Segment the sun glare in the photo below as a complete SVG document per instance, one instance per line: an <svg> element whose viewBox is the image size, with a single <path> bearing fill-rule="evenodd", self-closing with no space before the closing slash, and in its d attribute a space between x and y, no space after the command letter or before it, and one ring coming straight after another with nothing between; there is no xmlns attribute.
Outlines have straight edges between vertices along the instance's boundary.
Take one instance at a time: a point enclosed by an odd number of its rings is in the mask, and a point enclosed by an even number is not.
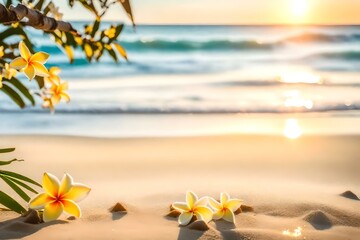
<svg viewBox="0 0 360 240"><path fill-rule="evenodd" d="M291 119L287 119L284 130L284 136L285 136L290 139L295 139L299 138L302 134L302 132L297 120L292 118Z"/></svg>
<svg viewBox="0 0 360 240"><path fill-rule="evenodd" d="M314 104L312 100L310 99L306 99L302 97L300 91L296 90L292 90L292 91L285 92L285 94L284 94L286 98L284 102L284 106L287 107L303 108L304 107L308 109L312 109Z"/></svg>
<svg viewBox="0 0 360 240"><path fill-rule="evenodd" d="M281 74L279 78L280 82L287 83L301 83L316 84L320 84L323 82L321 77L310 72L299 70L298 71L294 70L295 71L288 71Z"/></svg>
<svg viewBox="0 0 360 240"><path fill-rule="evenodd" d="M300 17L304 16L307 12L309 7L308 2L307 0L290 0L291 2L291 13L296 17Z"/></svg>

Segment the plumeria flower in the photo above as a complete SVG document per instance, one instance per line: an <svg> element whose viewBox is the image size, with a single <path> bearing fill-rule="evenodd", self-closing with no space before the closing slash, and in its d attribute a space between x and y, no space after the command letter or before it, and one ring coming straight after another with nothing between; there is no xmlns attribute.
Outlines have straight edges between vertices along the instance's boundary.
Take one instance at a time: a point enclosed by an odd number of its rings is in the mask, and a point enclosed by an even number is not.
<svg viewBox="0 0 360 240"><path fill-rule="evenodd" d="M116 32L116 28L112 27L104 31L105 36L106 36L111 39L115 37Z"/></svg>
<svg viewBox="0 0 360 240"><path fill-rule="evenodd" d="M44 80L50 83L54 84L58 84L60 83L60 79L58 75L61 71L62 70L58 67L51 67L48 72L48 76L44 78Z"/></svg>
<svg viewBox="0 0 360 240"><path fill-rule="evenodd" d="M16 72L17 73L15 69L10 68L10 65L7 63L6 62L2 71L2 76L7 79L11 79L12 77L16 76Z"/></svg>
<svg viewBox="0 0 360 240"><path fill-rule="evenodd" d="M90 34L93 30L93 25L85 25L85 33Z"/></svg>
<svg viewBox="0 0 360 240"><path fill-rule="evenodd" d="M29 202L29 208L37 210L44 209L43 216L44 223L58 219L63 212L65 212L73 216L77 217L81 217L81 210L76 202L80 201L86 197L90 191L90 188L82 184L74 183L72 178L69 174L65 174L61 182L54 176L48 173L44 173L42 185L45 192L37 195Z"/></svg>
<svg viewBox="0 0 360 240"><path fill-rule="evenodd" d="M10 63L10 67L12 67L18 70L24 71L25 75L27 76L29 80L32 80L35 76L36 75L42 76L44 77L48 75L48 71L44 65L49 57L48 53L42 52L38 52L33 55L32 55L27 47L23 41L22 40L19 44L19 49L21 57L18 57L15 59Z"/></svg>
<svg viewBox="0 0 360 240"><path fill-rule="evenodd" d="M213 215L213 219L216 220L223 218L225 220L229 222L235 223L235 218L234 213L241 205L241 200L237 199L231 199L229 195L226 193L221 193L220 196L220 202L212 198L209 198L209 203L210 205L215 211Z"/></svg>
<svg viewBox="0 0 360 240"><path fill-rule="evenodd" d="M52 1L48 6L49 7L49 11L56 20L62 20L63 16L63 14L59 12L59 7L56 7L54 3L53 5Z"/></svg>
<svg viewBox="0 0 360 240"><path fill-rule="evenodd" d="M0 46L0 58L3 57L5 53L4 52L4 46Z"/></svg>
<svg viewBox="0 0 360 240"><path fill-rule="evenodd" d="M54 105L51 100L51 98L44 96L43 97L43 102L42 107L45 108L49 108L51 113L54 113L55 110Z"/></svg>
<svg viewBox="0 0 360 240"><path fill-rule="evenodd" d="M74 38L75 42L79 45L82 45L83 44L83 40L82 37L76 36Z"/></svg>
<svg viewBox="0 0 360 240"><path fill-rule="evenodd" d="M212 213L211 209L207 207L208 199L209 198L205 197L198 199L198 198L195 193L194 193L190 191L186 193L186 202L176 202L172 204L173 208L176 210L180 211L181 213L178 219L178 223L181 225L185 225L189 224L189 223L193 217L194 216L195 216L197 220L202 220L206 222L207 222L211 221L212 217Z"/></svg>
<svg viewBox="0 0 360 240"><path fill-rule="evenodd" d="M8 63L5 63L4 67L3 68L1 73L0 71L0 88L4 87L2 82L3 78L10 79L16 75L16 70L10 68Z"/></svg>
<svg viewBox="0 0 360 240"><path fill-rule="evenodd" d="M15 22L17 23L13 23L11 24L12 28L16 28L19 27L19 22Z"/></svg>
<svg viewBox="0 0 360 240"><path fill-rule="evenodd" d="M67 102L71 101L70 100L70 96L66 93L66 90L68 90L68 83L66 82L62 82L64 83L53 83L50 89L49 88L49 93L52 95L51 100L52 104L55 105L61 101L61 99L63 99Z"/></svg>

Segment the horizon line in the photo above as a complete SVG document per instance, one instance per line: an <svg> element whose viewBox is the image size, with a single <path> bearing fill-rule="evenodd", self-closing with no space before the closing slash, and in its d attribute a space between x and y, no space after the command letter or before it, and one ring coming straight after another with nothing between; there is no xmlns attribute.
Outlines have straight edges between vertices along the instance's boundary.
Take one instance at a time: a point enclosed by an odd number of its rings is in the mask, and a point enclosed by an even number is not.
<svg viewBox="0 0 360 240"><path fill-rule="evenodd" d="M252 23L254 24L249 23L243 24L239 23L235 24L219 23L205 24L207 23L136 23L137 26L295 26L293 27L302 26L360 26L360 23L351 23L347 24L343 23L305 23L301 24L295 23ZM131 26L133 24L122 21L114 20L105 20L101 22L108 23L124 23L122 24L127 25ZM66 20L72 23L91 22L93 21L91 20Z"/></svg>

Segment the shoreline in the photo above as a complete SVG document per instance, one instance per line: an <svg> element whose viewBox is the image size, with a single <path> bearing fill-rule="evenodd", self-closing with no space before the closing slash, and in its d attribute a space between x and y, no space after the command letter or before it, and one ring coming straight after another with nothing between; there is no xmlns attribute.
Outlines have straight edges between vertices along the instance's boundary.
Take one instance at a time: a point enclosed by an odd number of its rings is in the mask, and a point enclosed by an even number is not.
<svg viewBox="0 0 360 240"><path fill-rule="evenodd" d="M356 116L325 114L283 114L279 115L273 114L202 114L144 114L94 115L78 114L40 114L26 113L26 116L10 114L1 114L2 122L0 126L0 133L3 135L21 134L62 135L70 136L109 137L117 138L122 137L128 138L155 137L179 137L202 136L225 135L266 135L283 136L285 130L290 119L295 119L297 127L303 136L312 135L356 135L360 134L360 128L352 127L359 124L360 119ZM357 114L356 110L353 114Z"/></svg>

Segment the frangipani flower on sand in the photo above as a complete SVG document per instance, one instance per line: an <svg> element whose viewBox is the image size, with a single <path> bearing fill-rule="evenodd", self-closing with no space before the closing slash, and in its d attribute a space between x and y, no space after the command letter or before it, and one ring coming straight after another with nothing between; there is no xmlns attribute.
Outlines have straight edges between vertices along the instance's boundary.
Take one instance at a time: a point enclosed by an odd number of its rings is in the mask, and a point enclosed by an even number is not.
<svg viewBox="0 0 360 240"><path fill-rule="evenodd" d="M51 95L51 101L53 105L55 105L61 101L61 99L63 99L67 102L71 101L70 100L70 96L66 93L66 90L68 90L68 83L66 82L62 82L64 83L53 83L50 89L49 88L49 92Z"/></svg>
<svg viewBox="0 0 360 240"><path fill-rule="evenodd" d="M209 203L211 207L215 210L213 217L214 220L218 220L222 218L227 221L230 222L235 223L235 217L234 213L241 205L241 200L237 199L231 199L229 195L228 194L224 192L220 194L220 202L212 198L209 198Z"/></svg>
<svg viewBox="0 0 360 240"><path fill-rule="evenodd" d="M210 208L208 206L207 208L208 199L209 198L205 197L198 199L198 198L195 193L194 193L190 191L186 193L186 202L176 202L172 204L173 208L176 210L180 211L181 213L178 219L178 223L181 225L185 225L189 224L193 217L195 216L197 220L202 220L206 222L206 223L212 220L212 216L213 214Z"/></svg>
<svg viewBox="0 0 360 240"><path fill-rule="evenodd" d="M75 203L83 199L87 196L91 189L83 184L74 183L71 175L65 174L61 182L54 176L48 173L44 173L42 185L45 192L37 195L29 202L29 208L37 210L44 209L43 216L44 223L58 219L63 212L65 212L73 216L77 217L81 217L81 211L80 207Z"/></svg>
<svg viewBox="0 0 360 240"><path fill-rule="evenodd" d="M30 81L31 80L37 75L42 76L44 76L42 77L48 76L48 71L44 65L49 57L48 53L42 52L38 52L33 55L32 55L27 47L23 41L22 40L19 44L20 57L15 58L10 64L10 67L23 71Z"/></svg>

